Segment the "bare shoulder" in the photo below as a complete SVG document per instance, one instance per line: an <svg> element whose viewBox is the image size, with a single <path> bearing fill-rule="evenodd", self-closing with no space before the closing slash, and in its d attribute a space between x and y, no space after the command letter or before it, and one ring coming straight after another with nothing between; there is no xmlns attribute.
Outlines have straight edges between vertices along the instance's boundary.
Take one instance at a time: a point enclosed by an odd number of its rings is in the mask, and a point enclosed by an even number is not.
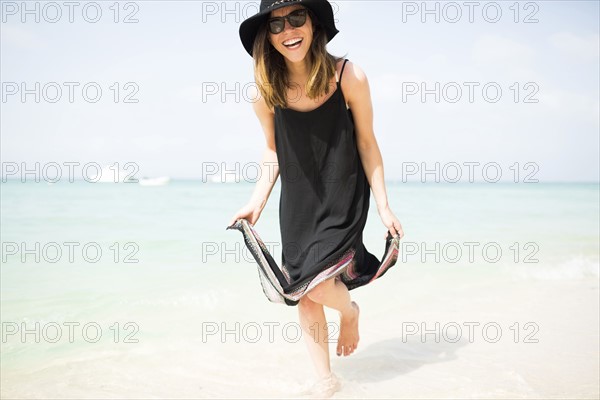
<svg viewBox="0 0 600 400"><path fill-rule="evenodd" d="M274 116L274 110L271 108L269 108L263 96L258 96L258 98L253 104L253 108L255 113L258 118L263 130L265 136L267 147L271 149L275 149Z"/></svg>
<svg viewBox="0 0 600 400"><path fill-rule="evenodd" d="M274 111L273 107L269 108L263 96L258 93L258 88L256 94L257 100L253 102L253 108L256 114L260 119L274 115Z"/></svg>
<svg viewBox="0 0 600 400"><path fill-rule="evenodd" d="M369 91L369 83L366 74L360 66L348 60L345 65L341 79L341 85L344 96L350 105L357 99L363 96L368 95ZM343 64L343 60L340 60L338 67L338 75L340 72Z"/></svg>

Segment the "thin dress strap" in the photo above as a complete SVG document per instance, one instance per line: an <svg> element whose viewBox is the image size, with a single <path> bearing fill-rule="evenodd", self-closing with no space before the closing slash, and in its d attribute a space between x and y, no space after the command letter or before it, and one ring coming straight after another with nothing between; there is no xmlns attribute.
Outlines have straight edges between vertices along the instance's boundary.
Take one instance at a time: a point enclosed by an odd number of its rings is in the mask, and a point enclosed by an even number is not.
<svg viewBox="0 0 600 400"><path fill-rule="evenodd" d="M340 73L339 79L338 82L338 87L340 87L341 83L341 81L343 73L346 63L348 60L349 59L345 59L341 70Z"/></svg>

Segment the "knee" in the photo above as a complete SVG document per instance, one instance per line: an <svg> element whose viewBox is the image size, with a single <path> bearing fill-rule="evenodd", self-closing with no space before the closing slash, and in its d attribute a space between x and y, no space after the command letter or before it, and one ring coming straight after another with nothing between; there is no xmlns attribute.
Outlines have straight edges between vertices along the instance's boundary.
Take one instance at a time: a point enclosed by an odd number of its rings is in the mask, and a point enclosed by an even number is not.
<svg viewBox="0 0 600 400"><path fill-rule="evenodd" d="M298 304L298 308L301 314L306 315L312 315L318 312L322 309L322 305L315 302L306 295L300 299Z"/></svg>
<svg viewBox="0 0 600 400"><path fill-rule="evenodd" d="M314 302L322 304L322 303L326 297L331 291L333 288L334 283L335 285L334 279L328 279L318 285L307 293L307 296Z"/></svg>

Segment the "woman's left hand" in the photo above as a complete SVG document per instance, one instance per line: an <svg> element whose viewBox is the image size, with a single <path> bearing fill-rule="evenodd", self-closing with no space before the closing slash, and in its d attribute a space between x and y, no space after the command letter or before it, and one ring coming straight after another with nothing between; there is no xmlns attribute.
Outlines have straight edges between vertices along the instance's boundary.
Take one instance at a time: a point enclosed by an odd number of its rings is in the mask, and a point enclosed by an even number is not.
<svg viewBox="0 0 600 400"><path fill-rule="evenodd" d="M404 234L401 223L388 206L382 209L378 209L378 212L384 225L387 227L389 232L394 236L399 235L401 240L403 238ZM384 239L387 239L387 231L384 236Z"/></svg>

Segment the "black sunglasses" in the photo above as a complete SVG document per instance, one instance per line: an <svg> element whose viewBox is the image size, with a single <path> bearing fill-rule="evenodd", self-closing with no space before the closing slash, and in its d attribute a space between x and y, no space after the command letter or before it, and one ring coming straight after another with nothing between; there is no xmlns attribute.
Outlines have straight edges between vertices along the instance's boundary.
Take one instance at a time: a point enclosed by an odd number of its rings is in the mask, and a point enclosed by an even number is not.
<svg viewBox="0 0 600 400"><path fill-rule="evenodd" d="M268 22L268 26L270 33L275 34L281 33L285 28L285 20L287 20L292 27L300 27L304 25L306 21L307 13L307 9L298 9L287 14L286 16L269 18Z"/></svg>

